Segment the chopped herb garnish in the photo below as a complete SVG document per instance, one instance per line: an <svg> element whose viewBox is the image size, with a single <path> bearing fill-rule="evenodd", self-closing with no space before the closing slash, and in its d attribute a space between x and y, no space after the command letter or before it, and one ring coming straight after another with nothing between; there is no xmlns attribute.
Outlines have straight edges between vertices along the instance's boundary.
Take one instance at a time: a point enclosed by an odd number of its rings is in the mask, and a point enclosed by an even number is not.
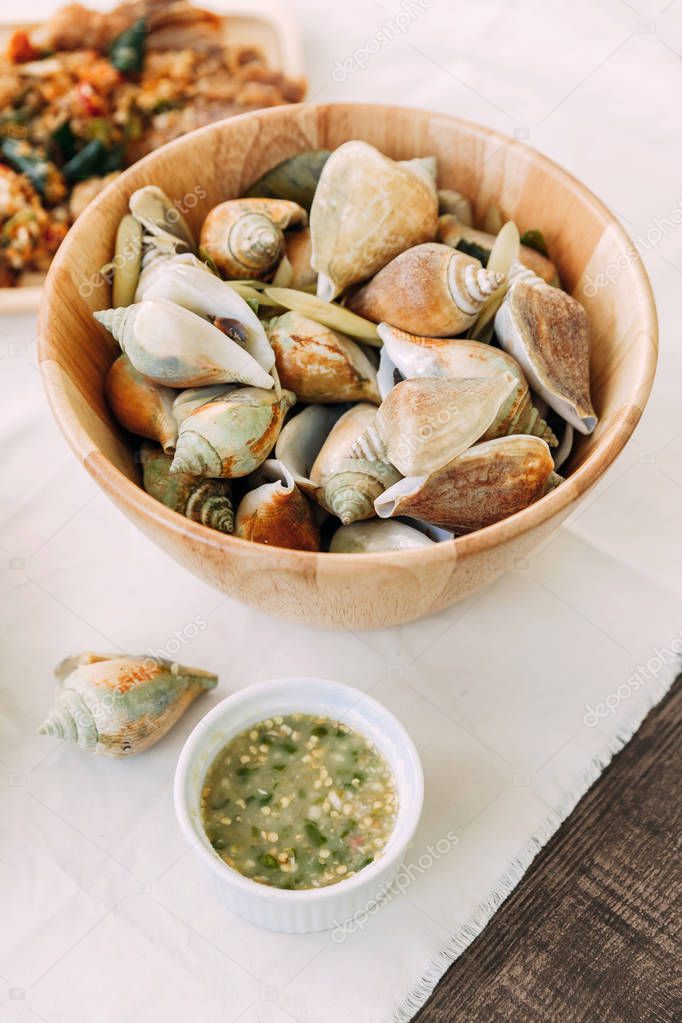
<svg viewBox="0 0 682 1023"><path fill-rule="evenodd" d="M306 834L314 846L319 847L325 844L327 841L326 837L320 832L319 828L315 822L311 820L306 820L304 823L304 827Z"/></svg>

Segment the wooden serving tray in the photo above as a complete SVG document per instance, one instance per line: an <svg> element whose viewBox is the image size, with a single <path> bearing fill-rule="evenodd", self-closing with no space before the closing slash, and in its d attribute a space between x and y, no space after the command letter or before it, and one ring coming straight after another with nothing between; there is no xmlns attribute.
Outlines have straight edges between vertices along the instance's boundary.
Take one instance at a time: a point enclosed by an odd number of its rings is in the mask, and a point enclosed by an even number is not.
<svg viewBox="0 0 682 1023"><path fill-rule="evenodd" d="M238 44L252 44L262 50L271 66L291 77L298 77L304 74L302 49L297 29L294 22L283 9L253 0L242 5L231 3L227 0L194 0L196 6L215 11L220 15L224 32L231 42ZM14 315L33 312L38 308L45 274L27 273L23 283L13 287L0 288L0 315ZM35 26L4 19L0 12L0 50L4 52L11 34L18 28L30 28ZM101 7L99 3L92 3L92 7ZM53 10L62 5L55 2Z"/></svg>

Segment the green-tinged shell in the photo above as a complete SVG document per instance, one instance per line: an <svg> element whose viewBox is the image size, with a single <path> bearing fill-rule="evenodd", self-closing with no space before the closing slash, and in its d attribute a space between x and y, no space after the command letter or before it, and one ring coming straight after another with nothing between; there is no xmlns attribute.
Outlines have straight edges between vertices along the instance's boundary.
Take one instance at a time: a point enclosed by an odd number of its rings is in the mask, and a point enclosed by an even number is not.
<svg viewBox="0 0 682 1023"><path fill-rule="evenodd" d="M260 466L274 447L287 411L295 404L296 396L285 389L279 398L274 392L252 387L235 388L227 397L204 404L182 422L171 471L188 473L195 476L234 478L246 476Z"/></svg>
<svg viewBox="0 0 682 1023"><path fill-rule="evenodd" d="M198 408L218 398L226 397L237 385L229 384L220 384L195 388L189 388L176 393L173 403L173 414L179 428L185 419Z"/></svg>
<svg viewBox="0 0 682 1023"><path fill-rule="evenodd" d="M357 522L339 527L332 538L329 549L330 553L373 553L397 550L415 549L432 546L434 541L418 530L402 522L387 520L373 519L369 521Z"/></svg>
<svg viewBox="0 0 682 1023"><path fill-rule="evenodd" d="M51 712L38 730L38 734L58 737L74 743L87 752L117 757L129 756L145 750L159 740L181 716L197 695L216 686L217 676L199 669L182 666L171 661L149 655L123 656L85 654L70 658L60 664L57 670L60 687Z"/></svg>
<svg viewBox="0 0 682 1023"><path fill-rule="evenodd" d="M142 255L142 239L143 231L142 226L137 219L130 214L126 214L120 221L116 237L113 263L114 267L112 290L112 307L128 306L133 302L140 274Z"/></svg>
<svg viewBox="0 0 682 1023"><path fill-rule="evenodd" d="M391 465L379 459L347 457L351 447L373 421L375 417L375 409L369 404L362 403L354 406L335 423L318 453L310 473L316 499L321 506L347 524L374 516L374 501L385 489L400 479L400 473Z"/></svg>
<svg viewBox="0 0 682 1023"><path fill-rule="evenodd" d="M192 520L225 533L232 533L234 528L234 514L230 479L202 479L183 473L170 473L173 457L150 445L144 445L142 449L143 479L145 491L164 505Z"/></svg>
<svg viewBox="0 0 682 1023"><path fill-rule="evenodd" d="M284 199L295 202L309 211L322 169L331 154L330 150L311 150L284 160L268 171L249 187L245 193L245 197L259 197Z"/></svg>
<svg viewBox="0 0 682 1023"><path fill-rule="evenodd" d="M356 459L344 459L337 464L334 474L323 482L318 493L318 501L322 506L340 519L343 524L349 524L357 521L371 518L375 515L374 502L387 488L400 479L400 475L393 467L381 462Z"/></svg>
<svg viewBox="0 0 682 1023"><path fill-rule="evenodd" d="M273 379L255 358L206 319L165 299L146 299L125 308L96 311L94 317L110 331L137 370L156 384L180 388L235 382L266 388L274 386Z"/></svg>
<svg viewBox="0 0 682 1023"><path fill-rule="evenodd" d="M236 291L218 277L194 266L168 262L158 273L153 283L146 293L147 299L163 299L174 303L195 314L213 320L227 318L234 320L239 326L239 343L254 360L268 373L273 369L275 359L262 324L252 309Z"/></svg>

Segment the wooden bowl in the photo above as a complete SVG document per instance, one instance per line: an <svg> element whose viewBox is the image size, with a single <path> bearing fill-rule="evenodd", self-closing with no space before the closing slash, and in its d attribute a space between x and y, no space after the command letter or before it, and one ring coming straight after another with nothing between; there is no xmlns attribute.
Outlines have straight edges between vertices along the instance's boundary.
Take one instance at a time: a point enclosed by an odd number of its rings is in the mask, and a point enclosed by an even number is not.
<svg viewBox="0 0 682 1023"><path fill-rule="evenodd" d="M129 169L91 204L70 231L50 269L39 314L39 356L49 401L68 442L93 478L132 522L180 563L228 595L273 614L311 624L359 629L405 622L442 609L494 579L549 536L603 474L627 442L641 415L653 381L657 351L657 321L648 279L631 241L603 204L571 176L536 151L491 130L445 115L378 105L303 105L247 114L208 126L165 146ZM185 200L188 218L197 232L207 211L218 202L239 195L267 169L294 153L313 148L333 148L350 139L364 139L395 159L436 154L441 187L456 188L470 197L479 216L493 203L522 230L541 227L565 285L585 306L593 328L592 394L600 422L592 436L579 438L570 462L570 479L529 508L483 530L430 548L378 554L318 554L264 546L221 534L172 512L142 491L131 441L112 419L104 398L102 382L118 350L110 335L93 320L92 311L109 306L109 287L97 280L97 270L111 257L116 229L132 190L149 183L159 184L174 200Z"/></svg>

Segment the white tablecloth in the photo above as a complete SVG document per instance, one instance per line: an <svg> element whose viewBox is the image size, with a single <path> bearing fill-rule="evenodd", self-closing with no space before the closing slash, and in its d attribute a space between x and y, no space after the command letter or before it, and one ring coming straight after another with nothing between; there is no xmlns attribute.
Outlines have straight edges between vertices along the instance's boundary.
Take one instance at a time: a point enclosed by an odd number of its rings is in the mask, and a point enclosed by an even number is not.
<svg viewBox="0 0 682 1023"><path fill-rule="evenodd" d="M451 112L518 135L567 167L608 203L639 242L658 298L662 341L659 374L642 425L615 467L553 540L480 595L426 621L373 634L327 633L278 622L226 599L189 575L144 539L99 492L66 448L43 399L31 318L0 319L0 544L2 716L0 731L0 1019L12 1020L182 1023L189 1018L248 1023L374 1023L413 1012L439 976L517 881L533 854L671 681L675 651L682 649L682 430L678 299L682 289L682 229L669 216L680 207L682 5L614 0L537 3L346 0L338 4L289 0L303 33L312 99L388 101ZM341 941L339 933L290 937L258 931L234 918L215 899L212 883L181 838L171 804L171 780L179 749L195 722L216 702L242 685L289 672L338 678L383 701L405 722L421 750L426 774L426 807L398 894ZM219 689L197 701L168 737L143 757L122 762L93 758L34 732L53 698L52 667L63 655L80 649L175 652L178 659L218 671Z"/></svg>

